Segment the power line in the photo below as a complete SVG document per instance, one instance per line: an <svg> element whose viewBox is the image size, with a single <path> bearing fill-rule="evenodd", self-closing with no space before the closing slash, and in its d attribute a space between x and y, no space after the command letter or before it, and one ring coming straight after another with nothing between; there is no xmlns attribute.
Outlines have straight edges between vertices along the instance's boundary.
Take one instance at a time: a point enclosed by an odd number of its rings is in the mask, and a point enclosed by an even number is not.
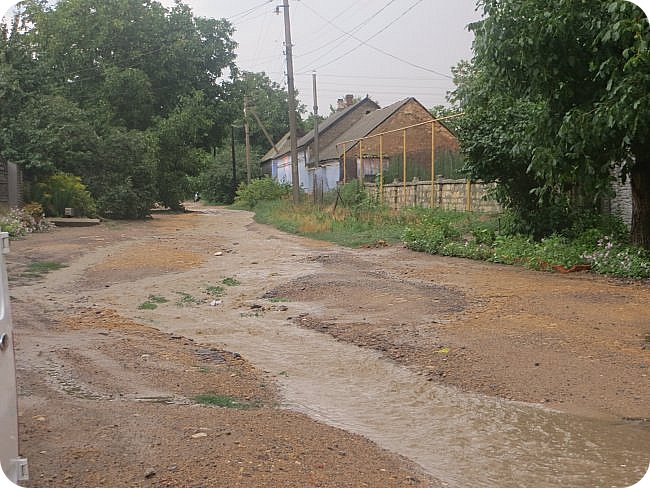
<svg viewBox="0 0 650 488"><path fill-rule="evenodd" d="M343 10L329 20L333 21L337 19L345 14L351 15L351 12L355 10L355 8L359 8L364 9L363 1L358 1L353 3L353 7L346 6ZM315 38L317 38L319 33L323 31L326 27L326 25L323 25L311 35ZM303 2L309 0L302 0ZM367 2L370 0L364 0Z"/></svg>
<svg viewBox="0 0 650 488"><path fill-rule="evenodd" d="M342 59L346 55L357 49L362 45L364 45L391 58L416 68L442 76L449 79L453 78L449 75L417 64L399 57L393 54L369 44L367 41L372 39L393 25L411 11L415 7L423 1L421 0L416 0L416 2L399 16L390 23L385 26L376 33L366 40L362 40L353 34L345 31L335 24L331 22L311 7L304 3L303 4L306 8L310 9L314 14L338 30L359 42L360 44L340 56L336 59L322 65L312 68L318 70ZM298 74L303 74L307 72L302 72Z"/></svg>
<svg viewBox="0 0 650 488"><path fill-rule="evenodd" d="M359 30L383 11L397 0L391 0L382 7L367 19L360 23L356 26L352 28L350 32L353 33ZM337 38L310 51L301 54L294 57L303 57L318 51L326 47L330 47L330 52L341 44L340 43L336 46L332 47L331 44L347 36L347 33L343 33ZM344 11L338 15L328 22L332 22L346 11ZM322 56L310 62L313 63L330 53L327 53Z"/></svg>
<svg viewBox="0 0 650 488"><path fill-rule="evenodd" d="M234 14L227 18L226 20L232 20L238 17L245 17L256 10L272 2L274 0L265 0L265 1L252 7L240 12Z"/></svg>
<svg viewBox="0 0 650 488"><path fill-rule="evenodd" d="M237 27L266 16L275 12L273 10L269 10L267 11L263 11L259 13L260 14L254 16L250 16L234 22L227 19L235 28Z"/></svg>
<svg viewBox="0 0 650 488"><path fill-rule="evenodd" d="M435 77L422 77L400 76L384 76L362 75L351 75L331 74L319 73L319 78L330 78L353 79L389 80L416 81L438 81L447 80L446 76L443 78ZM298 73L299 76L307 77L311 75L306 73Z"/></svg>

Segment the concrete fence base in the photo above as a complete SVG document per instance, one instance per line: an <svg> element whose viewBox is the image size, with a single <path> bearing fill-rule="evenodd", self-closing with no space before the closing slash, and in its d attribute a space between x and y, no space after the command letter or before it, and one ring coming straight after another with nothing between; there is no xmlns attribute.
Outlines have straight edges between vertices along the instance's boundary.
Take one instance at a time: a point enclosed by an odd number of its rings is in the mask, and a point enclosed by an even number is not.
<svg viewBox="0 0 650 488"><path fill-rule="evenodd" d="M383 189L375 183L366 183L365 187L373 197L379 199L386 205L393 209L399 209L411 206L431 207L461 211L494 212L502 211L500 205L495 201L487 196L494 185L481 182L469 182L465 180L447 179L435 179L433 186L430 181L415 181L404 183L398 182L383 185Z"/></svg>

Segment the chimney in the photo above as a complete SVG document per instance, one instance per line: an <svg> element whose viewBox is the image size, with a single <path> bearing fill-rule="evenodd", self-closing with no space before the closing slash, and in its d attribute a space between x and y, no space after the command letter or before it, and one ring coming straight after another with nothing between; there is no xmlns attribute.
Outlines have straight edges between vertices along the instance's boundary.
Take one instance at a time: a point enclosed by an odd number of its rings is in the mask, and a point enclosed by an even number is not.
<svg viewBox="0 0 650 488"><path fill-rule="evenodd" d="M345 99L345 106L348 107L354 104L354 98L352 94L346 94Z"/></svg>
<svg viewBox="0 0 650 488"><path fill-rule="evenodd" d="M337 112L346 108L346 106L345 102L343 98L339 98L337 101Z"/></svg>

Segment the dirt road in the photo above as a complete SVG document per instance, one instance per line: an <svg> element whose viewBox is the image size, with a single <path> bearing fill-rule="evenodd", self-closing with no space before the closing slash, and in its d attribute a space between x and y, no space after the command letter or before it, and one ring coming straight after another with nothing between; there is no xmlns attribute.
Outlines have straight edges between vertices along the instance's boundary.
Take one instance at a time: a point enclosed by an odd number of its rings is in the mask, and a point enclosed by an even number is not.
<svg viewBox="0 0 650 488"><path fill-rule="evenodd" d="M586 421L622 425L629 445L609 486L627 486L640 477L650 459L650 380L650 286L579 274L558 275L456 259L427 256L398 247L354 250L286 235L252 222L250 213L198 206L192 214L159 215L144 223L107 223L91 228L67 228L13 242L9 257L10 285L17 342L22 451L29 459L33 486L464 486L451 464L437 471L443 461L420 458L417 449L382 427L421 413L405 408L388 414L378 407L383 395L394 406L414 390L439 387L482 396L539 404ZM234 400L236 409L202 406L196 395L218 394ZM26 271L30 262L60 262L67 266L40 277ZM518 479L496 469L483 486L515 486ZM365 397L379 424L371 429L364 417L356 417ZM391 390L371 398L369 383L374 378L391 384ZM589 478L575 478L589 487Z"/></svg>

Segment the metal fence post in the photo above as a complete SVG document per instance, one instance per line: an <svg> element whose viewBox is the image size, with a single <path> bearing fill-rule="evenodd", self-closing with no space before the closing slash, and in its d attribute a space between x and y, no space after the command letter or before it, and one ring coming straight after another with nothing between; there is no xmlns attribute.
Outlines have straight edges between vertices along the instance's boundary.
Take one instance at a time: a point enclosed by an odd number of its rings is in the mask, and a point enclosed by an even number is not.
<svg viewBox="0 0 650 488"><path fill-rule="evenodd" d="M403 194L404 202L406 202L406 188L407 170L407 166L406 157L407 153L406 138L406 129L404 129L403 132Z"/></svg>
<svg viewBox="0 0 650 488"><path fill-rule="evenodd" d="M347 168L346 151L347 151L346 147L346 143L343 143L343 183L346 184L347 180Z"/></svg>
<svg viewBox="0 0 650 488"><path fill-rule="evenodd" d="M383 135L379 135L379 172L380 176L379 180L380 190L380 199L382 205L384 203L383 194L383 189L384 191L383 184Z"/></svg>
<svg viewBox="0 0 650 488"><path fill-rule="evenodd" d="M435 173L435 120L431 124L431 187L430 206L433 210L434 207Z"/></svg>

